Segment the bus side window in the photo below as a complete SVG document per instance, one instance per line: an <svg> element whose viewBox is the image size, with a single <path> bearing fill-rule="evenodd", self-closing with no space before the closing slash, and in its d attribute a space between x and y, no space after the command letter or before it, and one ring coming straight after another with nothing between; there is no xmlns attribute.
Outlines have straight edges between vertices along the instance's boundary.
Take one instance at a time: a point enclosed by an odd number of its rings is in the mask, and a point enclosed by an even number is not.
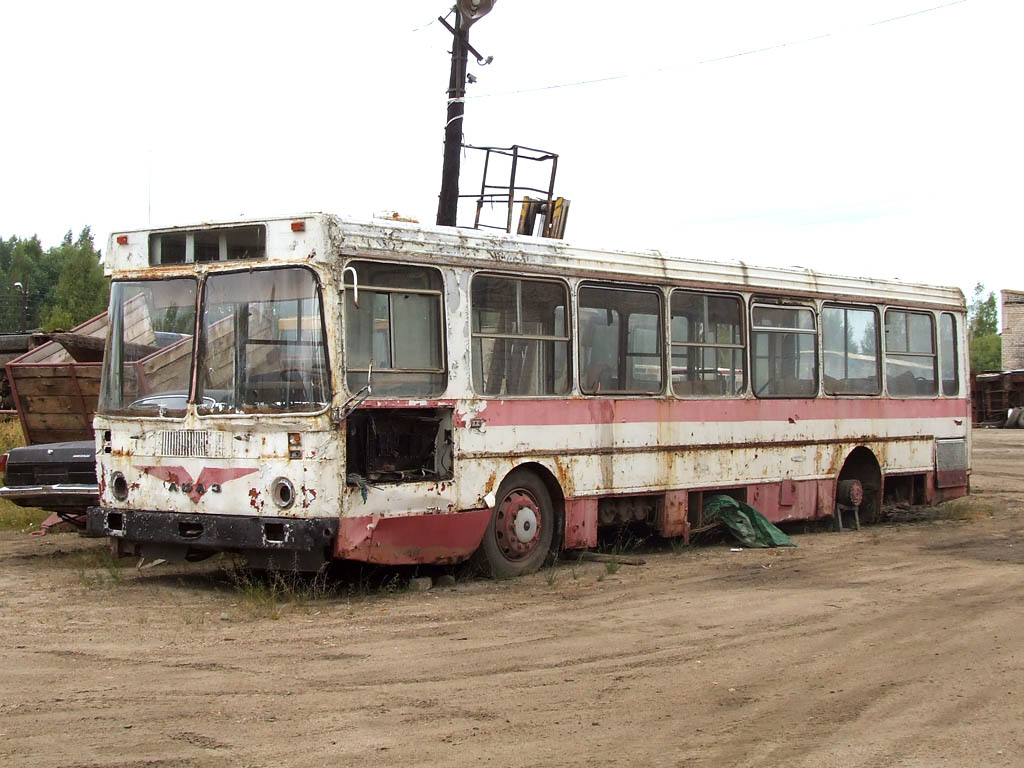
<svg viewBox="0 0 1024 768"><path fill-rule="evenodd" d="M811 309L802 307L756 305L752 309L752 377L754 394L758 397L814 397L818 392L816 334L814 313Z"/></svg>
<svg viewBox="0 0 1024 768"><path fill-rule="evenodd" d="M675 394L683 397L706 396L729 397L742 395L745 389L745 349L743 341L742 302L738 297L713 295L677 290L671 294L671 321L672 387Z"/></svg>
<svg viewBox="0 0 1024 768"><path fill-rule="evenodd" d="M956 321L954 315L944 312L940 316L940 376L942 383L942 395L953 397L959 395L958 362L956 328Z"/></svg>
<svg viewBox="0 0 1024 768"><path fill-rule="evenodd" d="M582 391L587 394L637 394L662 392L663 384L661 302L659 294L649 291L600 286L585 286L580 288L578 314L579 327L580 381Z"/></svg>
<svg viewBox="0 0 1024 768"><path fill-rule="evenodd" d="M350 391L357 391L366 384L371 361L373 396L437 396L446 388L441 274L437 269L379 262L352 261L348 266L356 268L359 287L359 308L354 305L354 291L345 291L345 338L347 385Z"/></svg>
<svg viewBox="0 0 1024 768"><path fill-rule="evenodd" d="M498 396L532 396L561 395L568 392L571 384L569 371L568 298L566 285L555 281L476 275L472 282L472 371L474 388L478 394Z"/></svg>
<svg viewBox="0 0 1024 768"><path fill-rule="evenodd" d="M824 306L821 315L822 319L824 390L828 395L878 395L881 391L881 379L880 360L878 353L878 312L872 308L835 306Z"/></svg>
<svg viewBox="0 0 1024 768"><path fill-rule="evenodd" d="M933 396L937 394L936 359L933 316L927 313L898 310L887 310L885 314L885 338L886 382L889 395L898 396Z"/></svg>

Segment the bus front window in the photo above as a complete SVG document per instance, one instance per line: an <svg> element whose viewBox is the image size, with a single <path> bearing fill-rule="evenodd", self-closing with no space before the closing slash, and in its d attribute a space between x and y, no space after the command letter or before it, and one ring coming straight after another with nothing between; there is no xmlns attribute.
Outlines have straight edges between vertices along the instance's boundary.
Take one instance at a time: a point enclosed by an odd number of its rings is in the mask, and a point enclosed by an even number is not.
<svg viewBox="0 0 1024 768"><path fill-rule="evenodd" d="M313 273L306 268L282 268L239 273L235 272L213 274L206 280L203 301L197 384L197 409L198 413L315 412L327 407L331 393L324 342L320 287Z"/></svg>
<svg viewBox="0 0 1024 768"><path fill-rule="evenodd" d="M196 297L196 280L191 277L165 280L133 281L115 281L111 287L108 350L104 357L99 411L105 414L181 416L187 405L192 366Z"/></svg>

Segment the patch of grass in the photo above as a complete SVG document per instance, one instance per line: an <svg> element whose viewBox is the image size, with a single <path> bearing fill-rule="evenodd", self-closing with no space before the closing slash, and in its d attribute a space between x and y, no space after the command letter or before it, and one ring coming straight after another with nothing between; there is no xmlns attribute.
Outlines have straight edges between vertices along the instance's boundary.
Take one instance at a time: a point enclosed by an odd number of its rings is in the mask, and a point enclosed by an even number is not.
<svg viewBox="0 0 1024 768"><path fill-rule="evenodd" d="M21 428L20 422L16 416L5 416L0 418L0 453L4 453L14 448L24 445L24 437Z"/></svg>
<svg viewBox="0 0 1024 768"><path fill-rule="evenodd" d="M616 555L620 555L640 550L647 544L649 536L642 529L626 526L615 530L613 537L609 537L599 541L598 548L599 552Z"/></svg>
<svg viewBox="0 0 1024 768"><path fill-rule="evenodd" d="M557 571L554 567L550 567L545 570L545 581L548 587L554 587L557 582Z"/></svg>
<svg viewBox="0 0 1024 768"><path fill-rule="evenodd" d="M239 606L252 617L279 619L284 609L306 609L334 600L366 599L372 597L389 597L404 593L408 588L408 574L385 569L371 568L350 569L339 577L326 567L315 573L274 570L263 571L250 569L243 562L231 561L223 569L229 587L237 596Z"/></svg>
<svg viewBox="0 0 1024 768"><path fill-rule="evenodd" d="M280 608L285 605L303 606L315 599L320 591L320 573L309 579L295 572L267 571L254 571L233 561L224 571L238 596L240 604L251 616L277 620L281 617Z"/></svg>
<svg viewBox="0 0 1024 768"><path fill-rule="evenodd" d="M649 536L639 533L638 529L626 526L616 530L613 538L608 538L599 542L598 549L600 553L616 557L641 550L647 545ZM606 575L614 575L620 570L622 563L616 560L604 561Z"/></svg>
<svg viewBox="0 0 1024 768"><path fill-rule="evenodd" d="M114 558L107 548L96 548L75 553L69 556L68 564L75 568L79 583L83 586L91 588L105 587L109 588L121 585L123 581L122 561Z"/></svg>
<svg viewBox="0 0 1024 768"><path fill-rule="evenodd" d="M946 502L938 506L937 517L940 519L970 522L992 517L994 510L990 505L975 499L960 499Z"/></svg>
<svg viewBox="0 0 1024 768"><path fill-rule="evenodd" d="M50 513L34 508L26 508L18 506L6 499L0 499L0 531L14 531L26 533L38 530Z"/></svg>
<svg viewBox="0 0 1024 768"><path fill-rule="evenodd" d="M48 517L49 513L42 510L20 507L5 499L0 499L0 530L8 531L29 532L38 530L42 522ZM5 453L16 447L24 446L24 440L19 420L13 416L0 417L0 454Z"/></svg>
<svg viewBox="0 0 1024 768"><path fill-rule="evenodd" d="M680 536L669 539L669 544L672 554L677 556L682 554L688 550L690 546L683 536Z"/></svg>

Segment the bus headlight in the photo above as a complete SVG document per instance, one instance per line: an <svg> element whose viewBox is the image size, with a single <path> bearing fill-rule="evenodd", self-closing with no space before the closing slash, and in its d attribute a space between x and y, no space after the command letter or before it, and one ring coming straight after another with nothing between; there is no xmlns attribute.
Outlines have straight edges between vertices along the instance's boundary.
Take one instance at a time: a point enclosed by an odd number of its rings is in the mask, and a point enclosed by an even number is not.
<svg viewBox="0 0 1024 768"><path fill-rule="evenodd" d="M288 509L293 505L295 497L294 488L291 482L286 477L278 477L271 483L271 497L276 506L281 509Z"/></svg>
<svg viewBox="0 0 1024 768"><path fill-rule="evenodd" d="M126 500L128 496L128 485L123 473L118 471L111 474L110 485L111 491L115 499L122 502Z"/></svg>

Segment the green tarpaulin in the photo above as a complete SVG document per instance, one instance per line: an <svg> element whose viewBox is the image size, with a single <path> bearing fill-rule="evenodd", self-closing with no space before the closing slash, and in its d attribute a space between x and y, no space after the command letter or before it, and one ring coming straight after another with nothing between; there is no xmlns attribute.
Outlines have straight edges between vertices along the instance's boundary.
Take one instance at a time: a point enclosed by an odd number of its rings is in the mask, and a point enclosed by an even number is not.
<svg viewBox="0 0 1024 768"><path fill-rule="evenodd" d="M708 523L718 522L729 528L732 533L744 546L761 548L787 546L792 547L796 546L787 536L753 507L725 495L715 495L706 499L703 506L703 522Z"/></svg>

